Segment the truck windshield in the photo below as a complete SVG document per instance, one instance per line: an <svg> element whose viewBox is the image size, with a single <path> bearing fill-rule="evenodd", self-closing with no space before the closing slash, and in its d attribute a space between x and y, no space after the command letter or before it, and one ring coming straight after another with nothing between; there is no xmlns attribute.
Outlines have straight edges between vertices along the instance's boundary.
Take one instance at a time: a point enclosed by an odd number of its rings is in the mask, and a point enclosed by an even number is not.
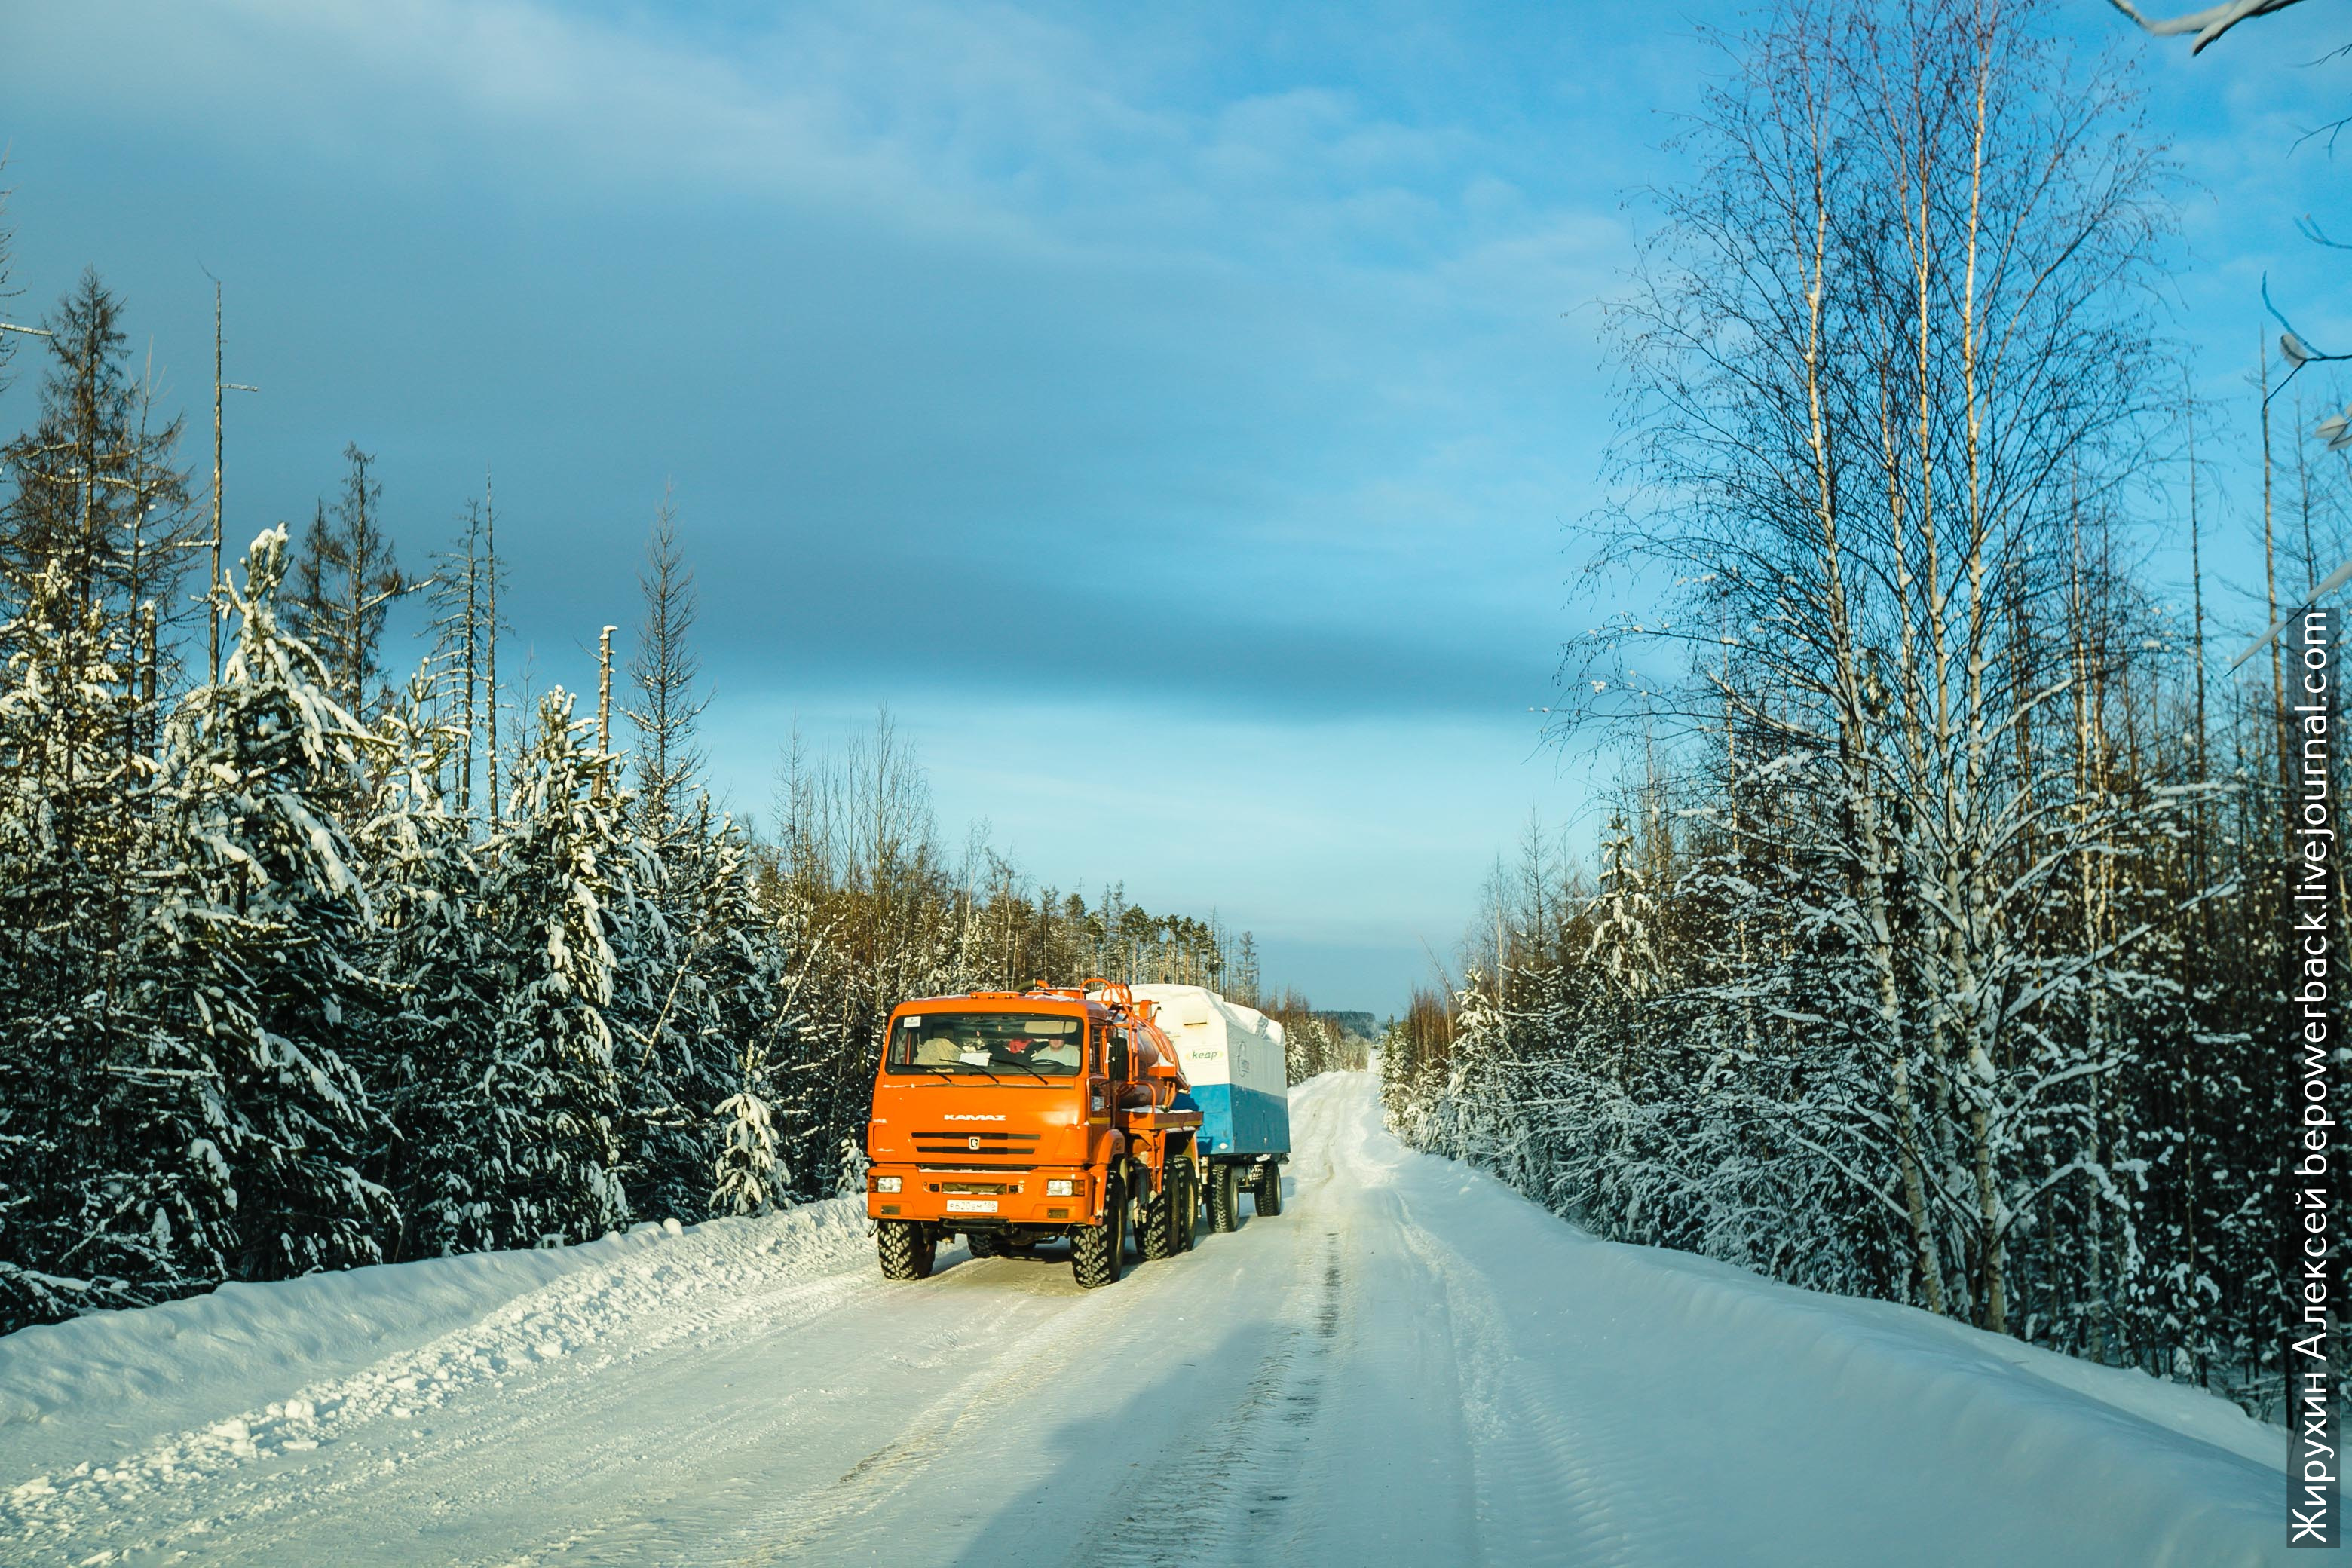
<svg viewBox="0 0 2352 1568"><path fill-rule="evenodd" d="M887 1069L892 1073L992 1076L999 1078L1066 1078L1077 1075L1083 1060L1084 1026L1080 1018L992 1013L984 1014L930 1014L899 1018L887 1052Z"/></svg>

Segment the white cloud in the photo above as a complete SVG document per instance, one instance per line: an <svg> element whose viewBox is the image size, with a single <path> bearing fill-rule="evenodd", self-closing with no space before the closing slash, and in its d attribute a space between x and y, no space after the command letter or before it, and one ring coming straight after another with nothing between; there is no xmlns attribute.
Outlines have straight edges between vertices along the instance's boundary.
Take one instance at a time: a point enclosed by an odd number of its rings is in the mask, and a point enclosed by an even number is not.
<svg viewBox="0 0 2352 1568"><path fill-rule="evenodd" d="M724 37L565 13L522 1L127 0L113 5L38 7L19 22L11 96L241 144L248 154L344 166L370 177L425 180L498 174L583 195L636 196L650 187L866 207L913 227L989 233L1002 243L1102 247L1185 242L1226 253L1236 237L1266 248L1384 244L1442 234L1454 191L1485 175L1477 140L1454 125L1407 125L1372 113L1344 90L1312 86L1184 104L1155 86L1158 54L1133 36L1106 40L1008 5L824 4L784 11L767 27ZM47 70L37 61L105 59L98 72Z"/></svg>

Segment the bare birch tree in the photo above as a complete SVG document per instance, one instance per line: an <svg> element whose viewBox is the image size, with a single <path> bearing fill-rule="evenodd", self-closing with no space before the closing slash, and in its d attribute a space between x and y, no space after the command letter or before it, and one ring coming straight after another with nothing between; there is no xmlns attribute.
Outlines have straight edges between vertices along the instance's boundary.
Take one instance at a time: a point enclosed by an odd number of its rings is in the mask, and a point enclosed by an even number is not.
<svg viewBox="0 0 2352 1568"><path fill-rule="evenodd" d="M1842 897L1819 910L1864 959L1870 989L1851 1005L1872 1022L1884 1095L1882 1158L1894 1172L1916 1299L2006 1326L2006 1239L2021 1219L2004 1163L2055 1073L2019 1032L2048 979L2024 936L2055 890L2053 850L2105 834L2109 815L2064 811L2021 733L2073 678L2032 652L2040 605L2062 595L2070 510L2122 484L2154 413L2147 287L2166 229L2162 159L2118 132L2135 114L2126 82L2036 36L2032 5L1958 9L1798 5L1738 53L1735 72L1682 142L1700 173L1660 197L1666 215L1634 296L1617 313L1633 414L1620 457L1640 509L1623 513L1608 562L1651 563L1685 585L1659 615L1611 622L1571 651L1574 721L1674 718L1749 732L1756 762L1832 791L1780 850L1836 866Z"/></svg>

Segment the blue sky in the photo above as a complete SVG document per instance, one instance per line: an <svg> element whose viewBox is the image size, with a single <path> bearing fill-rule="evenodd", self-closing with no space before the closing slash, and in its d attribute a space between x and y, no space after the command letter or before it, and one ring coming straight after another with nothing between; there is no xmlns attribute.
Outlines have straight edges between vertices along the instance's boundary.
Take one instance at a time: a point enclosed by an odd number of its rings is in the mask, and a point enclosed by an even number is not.
<svg viewBox="0 0 2352 1568"><path fill-rule="evenodd" d="M1730 5L456 5L98 0L0 14L0 109L22 316L41 310L89 264L127 297L168 394L205 420L211 269L228 286L231 376L265 389L231 405L231 531L307 516L350 440L377 454L394 531L418 562L492 467L514 579L510 659L541 681L586 686L597 627L635 621L635 565L667 481L700 574L713 782L743 809L766 807L778 745L794 721L820 742L887 702L928 763L950 837L975 820L1040 880L1205 913L1259 932L1273 973L1331 1005L1390 1009L1461 936L1486 868L1534 813L1574 826L1612 763L1538 744L1558 642L1580 627L1569 589L1611 415L1594 301L1616 291L1646 213L1637 188L1675 173L1659 145L1716 65L1694 26L1738 24ZM2342 7L2316 0L2206 52L2142 43L2101 0L2070 0L2053 25L2146 58L2154 110L2193 180L2175 316L2206 395L2243 407L2263 271L2314 339L2352 346L2340 261L2294 236L2294 216L2341 208L2341 168L2295 133L2352 102L2352 70L2311 62L2344 32ZM0 400L0 427L26 417L23 386Z"/></svg>

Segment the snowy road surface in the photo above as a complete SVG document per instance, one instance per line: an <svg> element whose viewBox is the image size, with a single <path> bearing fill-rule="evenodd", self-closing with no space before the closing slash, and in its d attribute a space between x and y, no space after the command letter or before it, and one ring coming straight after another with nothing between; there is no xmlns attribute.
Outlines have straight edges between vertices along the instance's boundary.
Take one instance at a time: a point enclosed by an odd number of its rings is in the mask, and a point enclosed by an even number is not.
<svg viewBox="0 0 2352 1568"><path fill-rule="evenodd" d="M2105 1563L2193 1567L2283 1560L2284 1435L2201 1394L2078 1363L1894 1307L1810 1296L1702 1259L1594 1242L1475 1173L1402 1150L1381 1128L1374 1081L1361 1074L1322 1078L1295 1091L1297 1151L1286 1212L1083 1295L1063 1264L943 1256L932 1280L886 1286L856 1219L841 1205L546 1252L414 1264L258 1288L0 1338L0 1561L83 1563Z"/></svg>

